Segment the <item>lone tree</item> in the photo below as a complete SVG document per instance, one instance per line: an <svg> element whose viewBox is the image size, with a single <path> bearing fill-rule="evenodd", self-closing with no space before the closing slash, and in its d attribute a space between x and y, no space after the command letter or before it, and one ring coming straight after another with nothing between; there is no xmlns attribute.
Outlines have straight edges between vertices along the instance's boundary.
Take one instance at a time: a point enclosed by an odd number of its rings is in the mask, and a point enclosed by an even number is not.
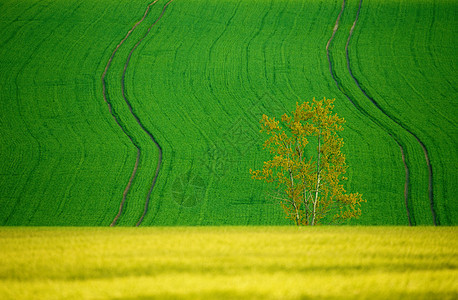
<svg viewBox="0 0 458 300"><path fill-rule="evenodd" d="M332 114L334 100L324 98L322 101L305 102L301 104L296 103L296 110L292 112L291 116L284 114L281 118L281 122L264 114L260 122L262 127L261 132L265 132L269 137L264 144L264 148L269 150L273 156L271 160L264 162L262 170L250 170L253 179L276 183L277 189L282 196L276 197L280 202L288 218L294 221L296 225L316 225L322 223L339 223L351 218L358 218L361 214L361 202L366 202L359 193L347 193L340 181L348 180L343 175L346 171L345 155L340 152L344 143L337 133L343 130L344 119ZM281 125L285 127L284 131Z"/></svg>

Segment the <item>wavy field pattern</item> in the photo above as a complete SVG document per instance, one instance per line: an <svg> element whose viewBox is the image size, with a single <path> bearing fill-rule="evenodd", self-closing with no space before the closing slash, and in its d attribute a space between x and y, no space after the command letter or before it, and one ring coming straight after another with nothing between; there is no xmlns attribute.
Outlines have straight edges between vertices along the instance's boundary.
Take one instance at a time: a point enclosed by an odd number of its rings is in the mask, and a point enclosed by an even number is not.
<svg viewBox="0 0 458 300"><path fill-rule="evenodd" d="M415 205L412 204L412 198L410 192L412 185L410 179L410 166L412 163L409 153L406 153L405 139L403 138L401 133L407 134L407 137L412 138L418 142L424 153L429 176L428 189L433 225L437 225L432 186L432 181L433 175L428 152L423 142L398 119L392 116L373 98L367 93L353 73L350 61L349 52L349 46L359 18L363 1L342 1L342 9L339 14L333 34L326 47L330 71L334 80L341 91L356 108L375 124L376 124L392 138L400 148L400 155L404 164L405 172L405 185L404 195L408 220L410 225L416 225L414 210ZM341 68L334 70L333 66L334 56L330 54L330 47L340 23L341 17L344 12L343 24L349 20L354 19L353 23L348 33L348 37L343 47L343 39L339 39L341 49L345 49L346 70ZM342 61L343 54L341 51L340 56L340 61ZM417 185L421 185L421 181L416 181ZM353 7L355 3L359 3L357 7ZM422 199L417 197L416 202ZM346 12L350 9L350 13ZM422 215L426 214L422 211Z"/></svg>
<svg viewBox="0 0 458 300"><path fill-rule="evenodd" d="M361 192L367 200L359 224L422 225L457 224L457 113L454 99L457 95L456 44L458 3L451 1L359 1L313 1L171 0L118 2L106 1L31 1L27 4L5 1L0 4L0 154L0 225L222 225L287 224L280 207L267 196L272 188L250 180L248 169L260 165L267 158L262 149L262 137L257 127L262 113L279 116L293 107L296 101L309 101L313 97L336 97L335 111L348 121L343 135L349 168L347 190ZM428 150L429 170L422 145Z"/></svg>
<svg viewBox="0 0 458 300"><path fill-rule="evenodd" d="M456 109L453 105L456 94L456 69L452 72L435 63L436 59L447 63L447 68L457 66L450 49L458 50L456 43L442 43L442 38L456 34L456 20L447 18L448 12L456 11L456 4L440 2L419 2L395 1L368 3L360 0L360 30L355 32L355 38L358 42L351 47L347 59L358 63L351 64L352 75L360 90L385 114L407 132L415 146L418 158L414 161L422 171L414 174L428 174L417 178L413 177L412 181L422 187L421 193L411 198L413 214L417 224L450 224L457 209L456 202L450 192L456 191L456 169L451 166L456 165L456 133L457 124ZM368 48L368 43L362 42L368 35L367 28L371 26L382 29L372 31L376 41ZM380 59L369 62L362 53L371 52ZM389 42L379 39L384 36L392 38ZM368 68L383 70L383 72L372 72ZM442 51L432 50L439 45ZM392 30L392 35L388 34L387 30ZM361 39L360 32L365 33ZM417 63L409 63L410 59ZM374 11L378 12L375 19ZM436 31L441 27L441 33ZM387 14L394 16L390 19Z"/></svg>
<svg viewBox="0 0 458 300"><path fill-rule="evenodd" d="M102 98L97 77L103 70L102 62L107 61L113 44L117 42L116 34L106 34L126 31L141 11L131 7L127 15L125 4L106 5L110 2L55 1L51 2L33 1L17 3L2 1L0 37L1 94L1 151L0 175L1 223L5 225L84 225L88 224L103 225L109 223L117 206L114 200L123 190L135 161L135 154L130 147L127 138L118 133L118 129L112 120L104 103L97 100Z"/></svg>

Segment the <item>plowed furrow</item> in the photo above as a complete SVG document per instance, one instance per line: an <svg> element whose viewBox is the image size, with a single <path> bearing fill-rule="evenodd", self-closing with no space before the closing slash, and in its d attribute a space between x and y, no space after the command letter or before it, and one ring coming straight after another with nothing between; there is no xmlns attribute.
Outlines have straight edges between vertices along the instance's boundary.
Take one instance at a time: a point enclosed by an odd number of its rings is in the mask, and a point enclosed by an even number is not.
<svg viewBox="0 0 458 300"><path fill-rule="evenodd" d="M332 77L337 87L352 104L355 108L368 118L375 124L388 134L396 143L400 148L402 161L403 161L405 171L404 198L406 210L408 220L410 227L412 224L411 213L409 209L409 205L408 201L409 197L410 172L405 158L405 151L398 138L394 135L388 130L374 117L370 114L362 107L352 99L348 93L344 90L342 86L337 79L334 73L332 61L329 50L329 46L330 46L339 27L340 20L345 8L346 1L343 0L341 10L336 20L332 35L327 43L326 48L326 52L329 65L329 70ZM347 66L353 79L356 80L351 72L348 56L348 45L350 40L359 15L359 10L358 10L356 19L350 31L350 34L346 44L346 50ZM362 90L359 84L358 87ZM368 96L363 91L366 97Z"/></svg>
<svg viewBox="0 0 458 300"><path fill-rule="evenodd" d="M148 5L142 18L128 31L126 35L116 47L113 52L108 61L101 78L102 83L103 95L104 100L108 107L109 111L116 123L120 128L124 134L128 137L132 144L136 147L137 151L135 166L133 170L130 178L123 193L123 195L118 213L115 217L110 226L114 226L118 220L122 213L126 198L136 174L141 154L141 151L139 146L129 134L121 123L117 116L113 111L112 104L107 93L106 86L106 82L105 78L108 71L111 65L113 59L118 50L131 34L144 20L148 14L151 8L158 0L156 0ZM124 94L124 83L123 85L123 96Z"/></svg>
<svg viewBox="0 0 458 300"><path fill-rule="evenodd" d="M139 226L143 220L147 212L152 192L155 185L161 168L163 153L162 149L160 145L153 135L142 123L138 116L133 110L132 104L129 100L126 95L125 88L125 75L131 58L133 53L145 38L147 37L151 30L159 21L164 15L167 8L174 0L171 0L165 4L160 15L153 23L148 29L144 36L139 40L131 50L125 63L124 68L122 75L121 81L122 91L122 95L128 107L130 112L135 119L137 123L140 127L149 137L156 147L158 151L158 161L154 177L146 198L144 209L142 214L135 226Z"/></svg>
<svg viewBox="0 0 458 300"><path fill-rule="evenodd" d="M420 145L424 153L428 171L429 182L428 183L428 195L430 202L430 207L432 215L433 223L436 227L437 224L436 219L436 215L434 207L433 183L433 172L427 149L425 145L416 134L409 129L401 122L393 117L387 112L376 102L374 98L370 97L367 93L361 86L359 82L353 73L351 69L349 56L348 49L349 43L353 34L354 29L359 18L360 13L362 4L362 0L360 0L355 20L351 28L349 36L345 48L347 64L347 68L351 76L358 87L367 99L380 111L391 120L397 124L414 138ZM400 143L397 141L398 145ZM405 177L408 179L408 176Z"/></svg>

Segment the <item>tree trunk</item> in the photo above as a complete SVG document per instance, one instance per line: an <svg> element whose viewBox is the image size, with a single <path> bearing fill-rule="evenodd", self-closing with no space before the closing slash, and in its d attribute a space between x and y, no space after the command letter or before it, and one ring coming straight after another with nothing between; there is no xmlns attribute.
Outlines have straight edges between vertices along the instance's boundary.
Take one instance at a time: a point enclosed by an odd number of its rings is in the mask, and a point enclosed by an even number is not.
<svg viewBox="0 0 458 300"><path fill-rule="evenodd" d="M308 206L307 191L305 187L304 190L304 208L305 214L307 225L309 224L309 217Z"/></svg>
<svg viewBox="0 0 458 300"><path fill-rule="evenodd" d="M292 203L295 210L296 219L295 221L297 226L301 225L299 223L300 218L299 215L299 211L296 203L294 197L294 180L292 174L291 168L289 168L290 179L291 185L291 189L293 193L292 194Z"/></svg>
<svg viewBox="0 0 458 300"><path fill-rule="evenodd" d="M312 221L311 225L313 226L315 225L316 215L316 211L318 200L319 195L320 177L320 169L321 149L321 131L319 128L318 135L318 146L317 165L317 179L315 195L315 199L313 202L313 212Z"/></svg>

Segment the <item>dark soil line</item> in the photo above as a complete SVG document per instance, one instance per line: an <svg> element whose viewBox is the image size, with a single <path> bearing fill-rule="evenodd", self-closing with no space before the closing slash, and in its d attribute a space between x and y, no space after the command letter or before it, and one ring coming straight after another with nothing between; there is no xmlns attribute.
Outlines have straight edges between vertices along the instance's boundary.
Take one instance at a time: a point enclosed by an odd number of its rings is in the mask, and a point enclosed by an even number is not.
<svg viewBox="0 0 458 300"><path fill-rule="evenodd" d="M130 140L132 144L136 147L137 151L136 162L132 174L126 187L123 193L123 197L120 205L118 213L110 225L111 227L115 226L122 213L126 198L129 191L132 183L137 171L141 153L139 146L127 132L125 128L121 124L117 117L113 112L112 104L107 94L106 83L105 78L109 68L115 55L120 47L126 40L139 24L143 22L147 15L150 9L158 0L153 1L155 2L150 3L147 7L143 16L141 20L140 20L130 29L126 35L116 47L108 61L101 78L102 83L103 95L104 100L108 107L110 113L114 119L117 124L123 132Z"/></svg>
<svg viewBox="0 0 458 300"><path fill-rule="evenodd" d="M433 172L428 153L427 149L424 143L420 140L418 136L413 133L412 131L407 128L398 120L390 115L371 97L367 93L361 86L359 82L353 74L351 69L348 50L349 43L360 14L362 4L362 0L360 0L358 9L356 17L349 34L345 48L347 64L347 68L351 76L359 88L366 98L372 102L375 107L394 122L415 138L422 148L424 153L426 162L428 167L429 178L428 187L428 194L430 202L430 207L432 215L433 221L434 226L437 226L436 213L434 208L433 181Z"/></svg>
<svg viewBox="0 0 458 300"><path fill-rule="evenodd" d="M336 20L335 26L334 26L332 35L327 43L326 47L326 51L329 64L329 69L330 67L331 74L335 81L336 81L332 72L332 65L330 61L329 51L329 47L338 29L340 21L340 19L343 13L345 6L345 0L343 0L341 10Z"/></svg>
<svg viewBox="0 0 458 300"><path fill-rule="evenodd" d="M409 221L409 225L412 226L412 224L410 212L408 205L409 205L408 200L409 190L410 178L409 169L407 165L403 147L398 143L398 144L400 147L400 149L405 170L405 184L404 189L405 203L407 215Z"/></svg>
<svg viewBox="0 0 458 300"><path fill-rule="evenodd" d="M123 193L123 197L121 202L120 205L118 213L110 225L110 227L114 227L116 224L122 213L127 194L130 189L132 183L137 171L140 158L140 150L137 146L137 151L136 162L134 167L133 172L129 180L128 184L125 189Z"/></svg>
<svg viewBox="0 0 458 300"><path fill-rule="evenodd" d="M125 88L125 75L131 58L133 53L143 40L147 37L151 30L158 22L163 16L166 10L170 3L175 0L171 0L165 4L160 15L153 23L148 29L144 35L135 45L130 51L124 66L124 68L121 79L122 94L125 101L128 107L130 112L135 119L137 123L140 127L150 138L157 148L159 153L158 157L158 161L155 174L150 188L147 195L144 208L142 215L139 220L136 224L137 227L141 224L147 212L152 192L155 185L161 168L162 162L163 153L162 149L160 145L154 137L152 133L144 126L137 115L134 111L132 105L128 99L126 95ZM156 0L153 4L157 1Z"/></svg>
<svg viewBox="0 0 458 300"><path fill-rule="evenodd" d="M330 73L337 87L357 110L370 119L373 123L377 125L391 137L392 137L399 147L400 147L402 159L404 165L405 171L405 176L404 197L407 215L409 226L412 226L412 222L411 215L408 205L409 187L410 182L409 173L409 169L406 163L403 147L395 136L390 132L377 120L372 116L363 108L355 103L351 98L344 90L338 81L334 74L333 68L332 61L330 56L329 47L338 29L341 16L345 8L345 0L343 0L341 10L337 18L336 23L334 27L332 35L328 42L326 46L326 50ZM349 38L346 45L346 51L348 48L348 44L352 34L356 21L355 21L351 30ZM348 50L347 53L347 66L349 66L348 55ZM358 19L359 11L358 9L357 17ZM350 72L351 76L353 74Z"/></svg>

